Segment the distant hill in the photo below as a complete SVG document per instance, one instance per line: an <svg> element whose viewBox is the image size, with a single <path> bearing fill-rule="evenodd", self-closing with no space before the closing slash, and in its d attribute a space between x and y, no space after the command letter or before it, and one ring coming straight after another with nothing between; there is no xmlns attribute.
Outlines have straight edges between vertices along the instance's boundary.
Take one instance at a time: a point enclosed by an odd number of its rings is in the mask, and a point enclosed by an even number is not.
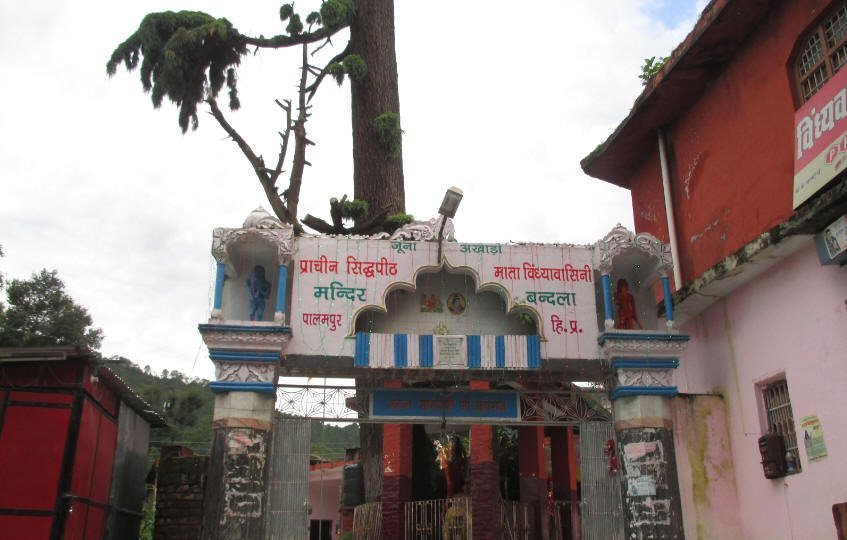
<svg viewBox="0 0 847 540"><path fill-rule="evenodd" d="M176 444L189 447L197 453L207 455L211 453L212 423L214 404L214 395L209 388L207 380L188 377L180 372L164 370L159 376L148 367L142 368L126 358L117 356L104 360L104 364L115 372L137 393L166 419L169 428L154 428L151 434L151 447L157 455L159 447ZM345 449L359 447L359 431L358 424L335 426L316 421L312 423L311 455L331 461L344 459Z"/></svg>
<svg viewBox="0 0 847 540"><path fill-rule="evenodd" d="M165 370L159 375L152 372L149 367L141 368L128 359L121 357L112 357L103 363L115 372L137 393L165 418L170 427L165 428L154 428L151 434L151 447L155 449L164 446L176 444L189 447L199 454L209 454L211 449L212 431L212 418L214 406L214 394L209 390L207 379L190 378L176 370L171 371Z"/></svg>

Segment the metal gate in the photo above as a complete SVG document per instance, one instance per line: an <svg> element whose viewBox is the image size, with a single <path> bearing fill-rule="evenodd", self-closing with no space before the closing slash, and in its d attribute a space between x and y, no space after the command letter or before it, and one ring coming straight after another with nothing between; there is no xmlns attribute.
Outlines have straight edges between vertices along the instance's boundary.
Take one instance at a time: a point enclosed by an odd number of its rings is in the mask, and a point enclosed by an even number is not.
<svg viewBox="0 0 847 540"><path fill-rule="evenodd" d="M273 540L301 540L308 538L309 494L309 469L311 430L311 420L279 417L275 421L270 454L266 519L265 529L267 538Z"/></svg>
<svg viewBox="0 0 847 540"><path fill-rule="evenodd" d="M582 540L624 540L623 503L621 493L621 481L620 472L609 472L610 456L605 450L608 441L612 440L616 449L617 445L612 422L585 422L580 425L580 439L579 443L580 457Z"/></svg>

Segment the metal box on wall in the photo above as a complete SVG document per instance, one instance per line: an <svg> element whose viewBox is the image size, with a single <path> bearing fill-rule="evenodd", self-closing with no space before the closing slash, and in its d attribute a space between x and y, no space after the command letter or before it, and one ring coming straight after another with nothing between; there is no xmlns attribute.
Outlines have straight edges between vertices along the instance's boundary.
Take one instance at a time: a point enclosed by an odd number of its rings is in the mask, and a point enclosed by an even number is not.
<svg viewBox="0 0 847 540"><path fill-rule="evenodd" d="M786 453L785 448L784 441L781 435L774 433L768 433L758 439L759 450L762 458L762 464L765 477L769 479L781 478L786 475L786 462L785 457Z"/></svg>

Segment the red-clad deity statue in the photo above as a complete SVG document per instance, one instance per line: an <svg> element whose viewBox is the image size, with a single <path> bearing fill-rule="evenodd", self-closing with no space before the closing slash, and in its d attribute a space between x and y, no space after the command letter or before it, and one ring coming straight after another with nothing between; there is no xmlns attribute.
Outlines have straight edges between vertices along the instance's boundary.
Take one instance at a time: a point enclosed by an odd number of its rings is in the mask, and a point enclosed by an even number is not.
<svg viewBox="0 0 847 540"><path fill-rule="evenodd" d="M628 282L622 278L617 282L617 290L615 294L615 303L618 310L618 319L616 322L616 328L621 329L634 329L636 323L639 329L643 329L643 325L639 321L637 314L634 297L629 291Z"/></svg>

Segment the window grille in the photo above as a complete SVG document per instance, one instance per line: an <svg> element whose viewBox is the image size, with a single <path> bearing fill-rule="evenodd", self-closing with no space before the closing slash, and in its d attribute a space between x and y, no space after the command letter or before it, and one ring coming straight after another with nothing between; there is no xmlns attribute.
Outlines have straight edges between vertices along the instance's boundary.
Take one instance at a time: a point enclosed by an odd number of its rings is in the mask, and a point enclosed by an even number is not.
<svg viewBox="0 0 847 540"><path fill-rule="evenodd" d="M783 438L786 450L794 456L798 473L800 469L800 465L798 447L792 409L786 380L782 379L769 384L764 389L763 393L769 431L781 435Z"/></svg>
<svg viewBox="0 0 847 540"><path fill-rule="evenodd" d="M837 8L826 16L819 25L803 38L803 44L795 60L794 69L800 101L805 102L821 88L847 61L847 2L842 2Z"/></svg>

